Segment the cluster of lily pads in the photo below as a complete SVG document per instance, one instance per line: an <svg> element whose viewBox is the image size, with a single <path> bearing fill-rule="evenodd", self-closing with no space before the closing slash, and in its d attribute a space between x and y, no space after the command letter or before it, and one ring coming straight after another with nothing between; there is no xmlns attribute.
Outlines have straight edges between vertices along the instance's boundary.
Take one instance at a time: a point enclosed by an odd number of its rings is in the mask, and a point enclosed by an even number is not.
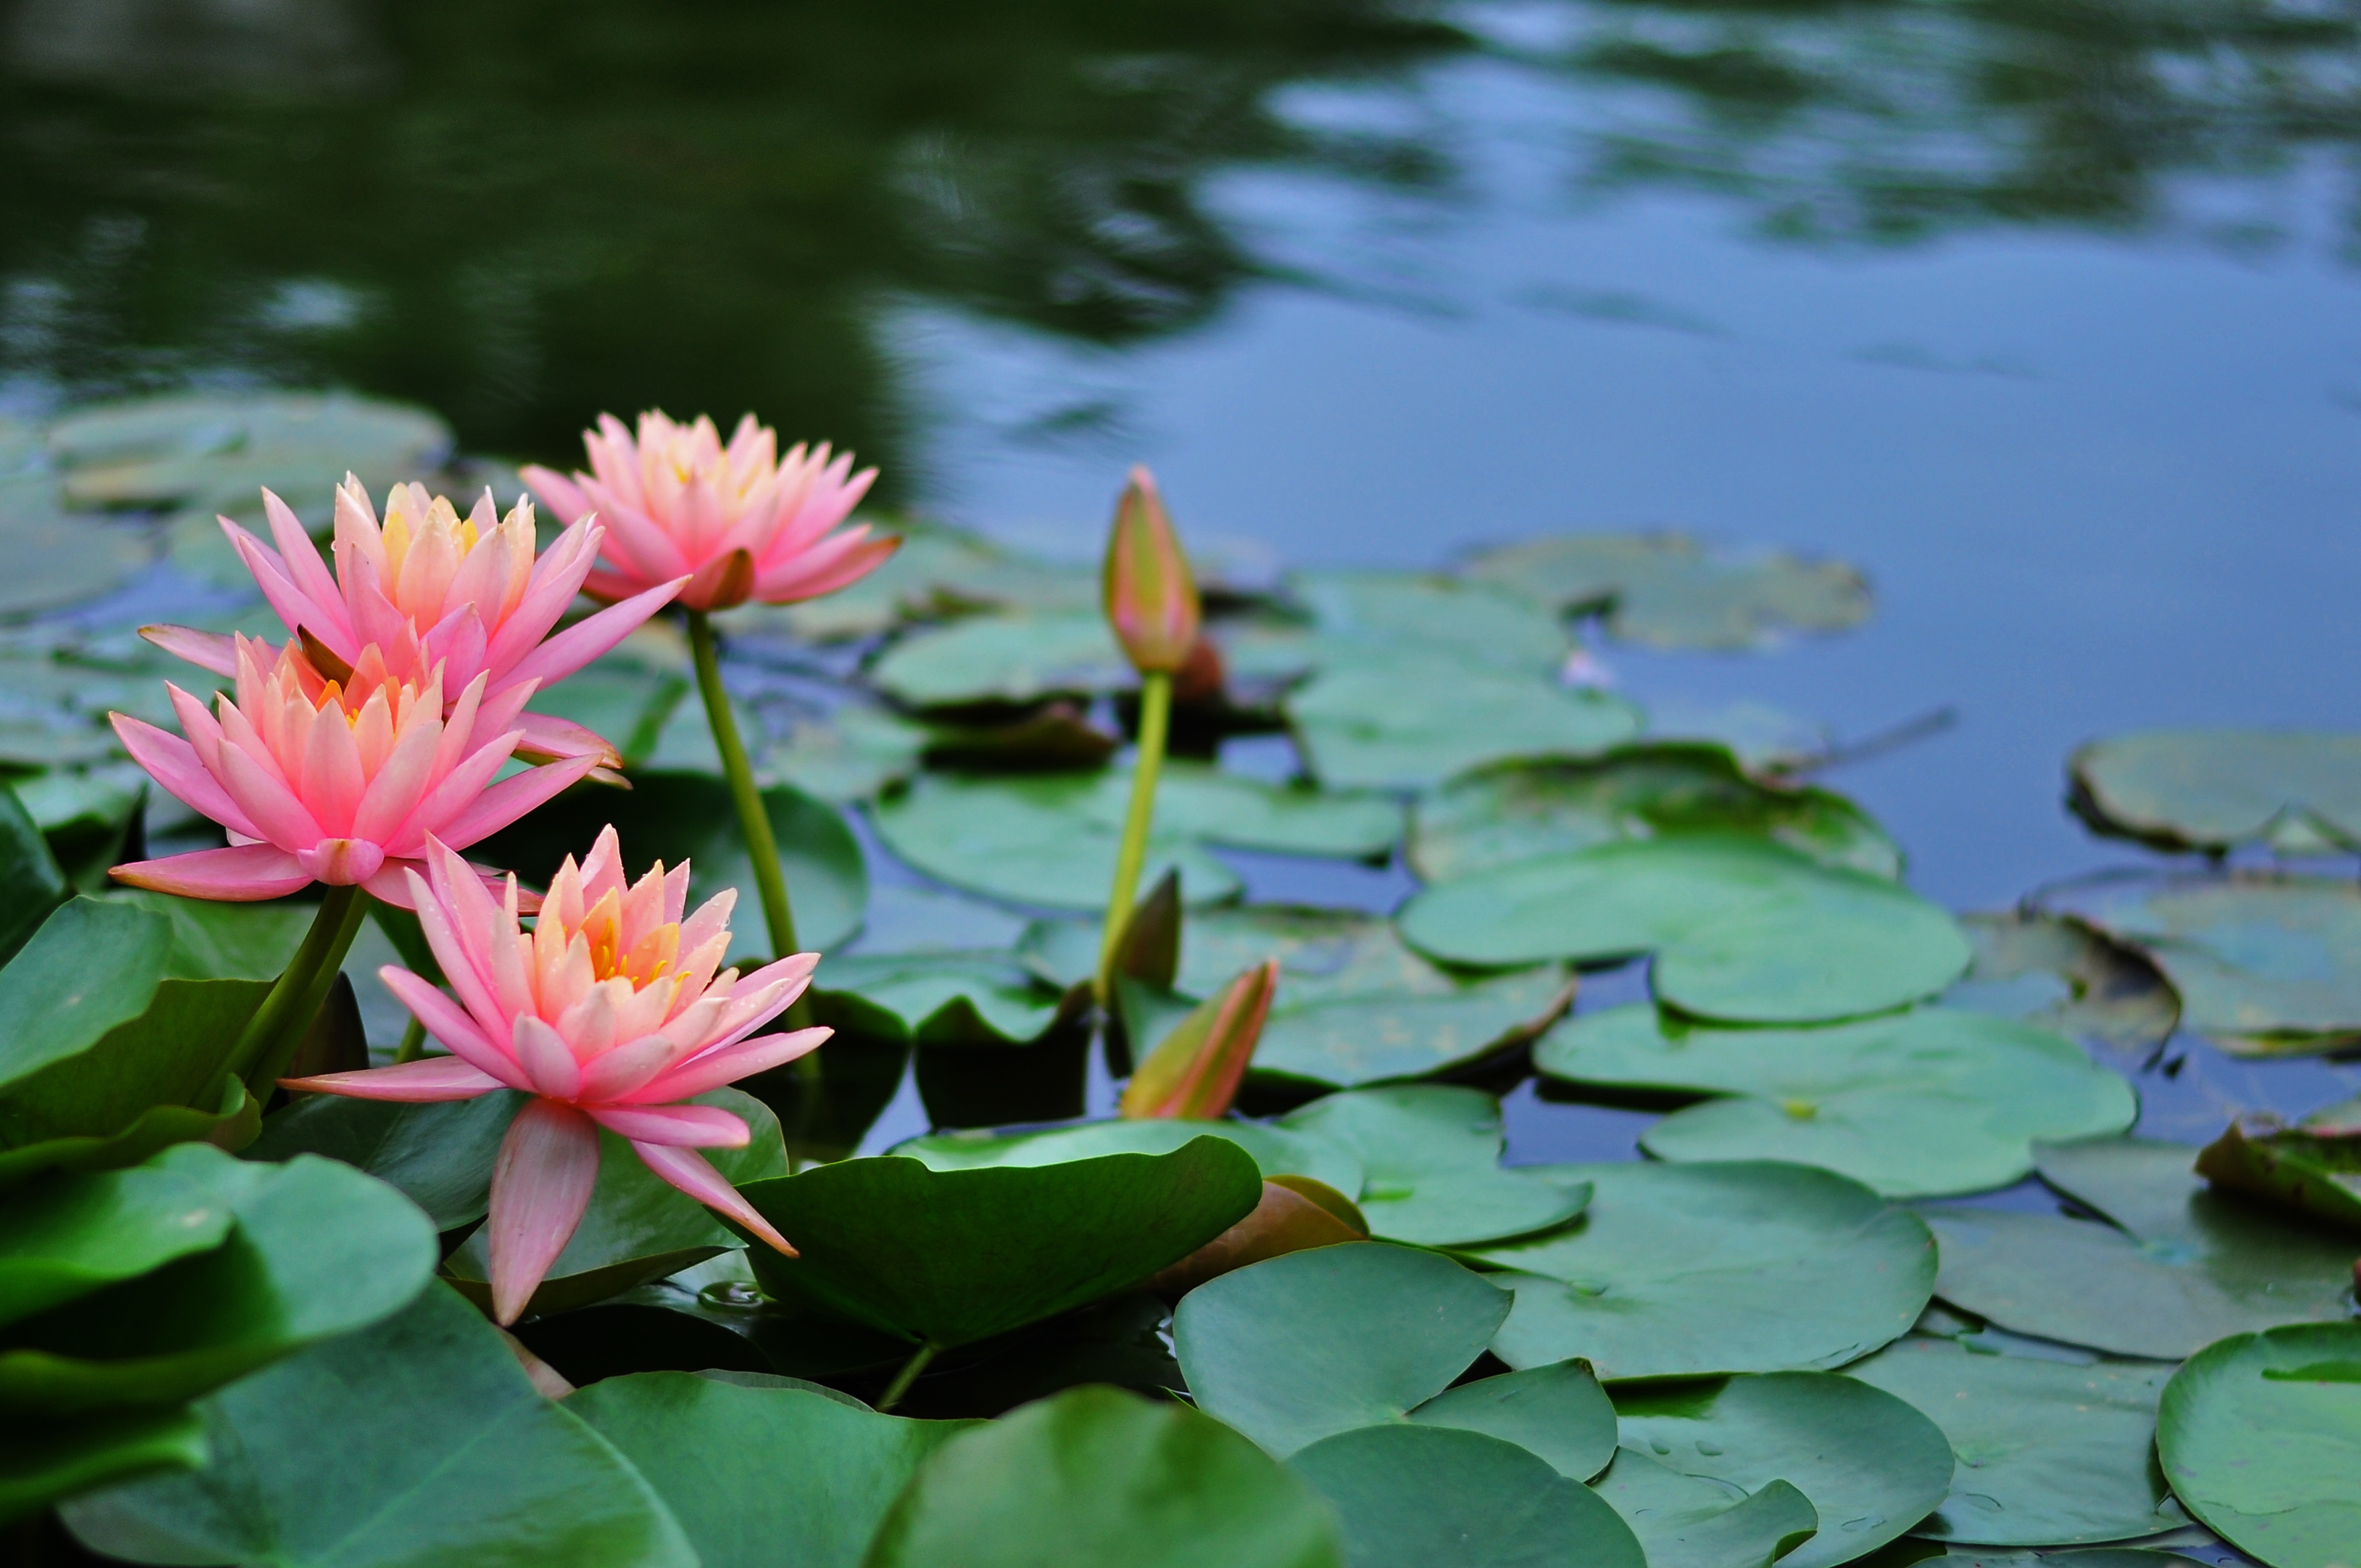
<svg viewBox="0 0 2361 1568"><path fill-rule="evenodd" d="M105 866L201 836L201 821L145 794L100 716L149 701L157 662L98 598L148 560L220 630L252 622L182 518L276 488L315 526L346 467L476 475L431 416L346 400L191 398L82 414L1 441L0 535L76 540L0 652L0 1502L30 1552L147 1563L969 1563L1887 1568L1926 1560L2148 1568L2227 1542L2274 1568L2349 1565L2361 1538L2361 1109L2239 1123L2207 1150L2138 1136L2134 1073L2184 1032L2260 1058L2361 1044L2361 894L2348 872L2281 863L2361 850L2361 737L2167 733L2102 740L2071 759L2072 806L2100 832L2211 861L2043 888L2009 912L1958 917L1907 889L1900 849L1860 806L1810 781L1828 748L1743 713L1658 731L1576 638L1729 652L1858 622L1870 598L1850 568L1662 535L1560 535L1477 554L1446 573L1266 572L1204 558L1205 653L1177 674L1139 905L1111 950L1097 921L1126 831L1140 679L1102 612L1099 573L915 522L887 565L823 599L721 610L738 711L805 945L826 951L807 1005L838 1033L812 1057L700 1097L752 1130L711 1162L796 1253L762 1246L609 1143L585 1216L507 1336L489 1323L490 1178L522 1092L425 1105L322 1096L203 1102L214 1058L302 943L311 909L104 890ZM612 821L635 861L693 862L691 899L758 882L678 630L654 621L535 705L616 740L631 791L582 784L478 848L537 880ZM417 925L381 909L294 1058L299 1078L391 1058L407 1021L373 976L389 957L434 973ZM1543 1103L1615 1108L1647 1158L1507 1165L1502 1096L1532 1076ZM1179 1056L1184 1089L1154 1107L1104 1086ZM1276 961L1266 1014L1233 1028L1235 978ZM908 1085L931 1131L889 1137L880 1118ZM1253 1054L1211 1089L1185 1071L1243 1040ZM1644 963L1617 1006L1581 994ZM1245 900L1279 866L1296 902Z"/></svg>

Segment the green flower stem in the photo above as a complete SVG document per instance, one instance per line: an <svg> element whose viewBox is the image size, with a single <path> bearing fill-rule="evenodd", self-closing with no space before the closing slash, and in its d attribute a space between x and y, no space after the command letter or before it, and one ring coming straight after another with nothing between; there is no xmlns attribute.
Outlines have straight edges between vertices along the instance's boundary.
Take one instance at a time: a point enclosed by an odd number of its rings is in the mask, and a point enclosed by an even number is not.
<svg viewBox="0 0 2361 1568"><path fill-rule="evenodd" d="M938 1353L939 1347L931 1341L923 1342L897 1372L874 1408L880 1412L890 1412L899 1402L917 1377Z"/></svg>
<svg viewBox="0 0 2361 1568"><path fill-rule="evenodd" d="M686 613L697 684L752 862L774 959L799 951L773 827L762 799L721 680L715 641L707 613L692 609Z"/></svg>
<svg viewBox="0 0 2361 1568"><path fill-rule="evenodd" d="M1162 672L1148 672L1143 678L1134 781L1104 927L1097 991L1102 1005L1110 998L1115 953L1130 913L1146 857L1156 788L1167 744L1171 698L1171 674Z"/></svg>
<svg viewBox="0 0 2361 1568"><path fill-rule="evenodd" d="M328 886L313 921L294 955L242 1032L229 1057L225 1073L243 1079L257 1103L266 1102L278 1078L285 1073L303 1037L327 997L368 905L358 886Z"/></svg>
<svg viewBox="0 0 2361 1568"><path fill-rule="evenodd" d="M393 1062L398 1065L418 1059L423 1056L426 1032L423 1023L413 1016L406 1025L393 1057Z"/></svg>

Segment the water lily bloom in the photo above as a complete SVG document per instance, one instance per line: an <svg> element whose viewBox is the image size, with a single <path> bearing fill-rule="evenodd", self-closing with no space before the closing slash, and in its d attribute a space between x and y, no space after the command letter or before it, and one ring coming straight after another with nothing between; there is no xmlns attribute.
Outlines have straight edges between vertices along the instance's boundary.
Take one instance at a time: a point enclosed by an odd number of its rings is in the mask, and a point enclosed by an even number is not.
<svg viewBox="0 0 2361 1568"><path fill-rule="evenodd" d="M579 868L570 856L554 877L533 931L522 932L514 877L499 902L454 850L430 844L424 874L405 870L425 935L457 1000L394 965L379 970L384 982L452 1054L377 1069L282 1080L289 1089L404 1102L459 1100L511 1088L534 1095L507 1131L492 1173L488 1234L495 1317L505 1325L518 1317L582 1220L598 1170L600 1127L622 1136L654 1174L785 1254L795 1250L695 1149L746 1146L751 1135L743 1121L717 1107L676 1103L800 1057L830 1036L826 1027L754 1036L805 990L819 956L796 953L741 977L735 969L714 972L728 950L735 890L725 890L684 919L690 865L656 866L627 887L615 828L606 828Z"/></svg>
<svg viewBox="0 0 2361 1568"><path fill-rule="evenodd" d="M339 679L374 644L394 678L420 685L439 665L452 697L484 674L488 700L536 682L545 686L606 652L658 610L687 580L679 575L641 586L641 590L555 635L550 635L595 565L605 533L589 517L580 517L536 560L533 504L523 499L501 520L489 488L463 521L450 501L414 483L390 487L381 525L367 489L349 473L335 496L333 576L298 518L268 488L261 493L276 551L225 517L218 520L270 605L323 673ZM609 769L622 765L612 745L585 728L552 716L520 712L521 752L540 759L595 755ZM232 638L169 625L142 629L157 645L225 677L237 674Z"/></svg>
<svg viewBox="0 0 2361 1568"><path fill-rule="evenodd" d="M133 885L207 900L252 901L279 897L314 883L359 887L388 903L409 905L411 883L404 876L434 839L462 849L507 825L589 773L599 759L580 755L492 782L524 738L517 715L535 687L531 679L489 696L488 671L476 674L446 712L441 666L416 682L397 680L375 644L361 649L347 679L324 677L293 642L280 648L241 636L235 640L236 694L219 694L215 713L175 685L167 687L186 738L118 713L110 716L124 747L163 788L228 831L232 846L116 866L110 874Z"/></svg>
<svg viewBox="0 0 2361 1568"><path fill-rule="evenodd" d="M1144 466L1134 466L1119 501L1103 569L1104 607L1107 621L1130 663L1142 674L1175 674L1186 668L1198 643L1201 622L1201 598L1151 473Z"/></svg>
<svg viewBox="0 0 2361 1568"><path fill-rule="evenodd" d="M636 437L610 414L583 434L592 472L567 478L540 466L522 468L522 477L560 517L574 520L596 512L607 528L601 565L586 585L595 596L619 599L683 573L690 576L678 601L689 609L710 612L747 602L788 603L832 592L873 571L899 545L896 538L870 539L867 524L838 529L877 477L873 467L853 475L851 456L798 444L779 460L774 432L746 414L725 447L709 416L685 426L654 411L642 414Z"/></svg>

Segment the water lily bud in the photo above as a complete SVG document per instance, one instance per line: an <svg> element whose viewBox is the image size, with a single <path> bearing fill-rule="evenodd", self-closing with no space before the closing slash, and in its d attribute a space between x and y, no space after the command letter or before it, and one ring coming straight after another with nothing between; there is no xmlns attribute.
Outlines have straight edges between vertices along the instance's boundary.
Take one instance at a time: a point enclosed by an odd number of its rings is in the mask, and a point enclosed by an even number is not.
<svg viewBox="0 0 2361 1568"><path fill-rule="evenodd" d="M1104 569L1104 601L1108 623L1132 665L1141 673L1178 673L1185 666L1197 641L1202 615L1199 596L1151 474L1143 466L1135 466L1117 506Z"/></svg>
<svg viewBox="0 0 2361 1568"><path fill-rule="evenodd" d="M1126 1118L1210 1119L1225 1114L1231 1107L1267 1018L1279 977L1277 959L1268 959L1241 972L1229 985L1191 1012L1142 1061L1119 1100L1119 1114Z"/></svg>

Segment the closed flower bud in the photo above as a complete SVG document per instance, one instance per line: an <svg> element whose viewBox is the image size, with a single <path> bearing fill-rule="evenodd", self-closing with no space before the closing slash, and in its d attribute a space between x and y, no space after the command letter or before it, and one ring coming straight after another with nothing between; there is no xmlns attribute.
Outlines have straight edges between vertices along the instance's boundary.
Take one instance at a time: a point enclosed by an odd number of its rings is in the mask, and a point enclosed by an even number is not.
<svg viewBox="0 0 2361 1568"><path fill-rule="evenodd" d="M1179 672L1187 664L1199 635L1201 609L1198 593L1151 474L1143 466L1135 466L1118 503L1104 569L1104 608L1109 625L1130 663L1142 674Z"/></svg>

